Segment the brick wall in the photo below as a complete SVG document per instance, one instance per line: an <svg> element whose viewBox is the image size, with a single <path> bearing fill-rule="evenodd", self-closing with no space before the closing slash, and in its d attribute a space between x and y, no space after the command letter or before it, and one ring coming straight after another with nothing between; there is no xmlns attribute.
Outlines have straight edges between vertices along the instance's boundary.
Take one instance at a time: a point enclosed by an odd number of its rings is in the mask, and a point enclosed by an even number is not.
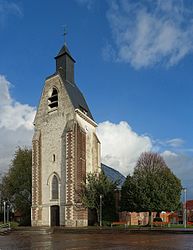
<svg viewBox="0 0 193 250"><path fill-rule="evenodd" d="M41 211L42 210L37 208L40 206L41 206L42 200L42 196L41 177L41 138L40 133L37 133L34 137L32 144L32 224L35 225L38 223L38 220L41 220L42 216Z"/></svg>

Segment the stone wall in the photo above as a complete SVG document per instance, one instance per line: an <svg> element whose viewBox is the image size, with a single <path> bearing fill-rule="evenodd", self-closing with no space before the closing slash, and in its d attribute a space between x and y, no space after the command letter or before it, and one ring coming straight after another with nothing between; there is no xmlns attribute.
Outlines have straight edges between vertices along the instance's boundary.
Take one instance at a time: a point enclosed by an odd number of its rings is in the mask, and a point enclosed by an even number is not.
<svg viewBox="0 0 193 250"><path fill-rule="evenodd" d="M60 210L60 225L73 226L85 226L88 222L88 211L82 206L79 194L81 191L82 185L86 178L86 174L90 172L100 172L100 143L96 135L96 123L79 110L75 110L68 95L64 84L59 75L55 75L46 80L42 95L34 123L35 125L35 130L33 142L33 186L32 191L33 195L32 200L32 226L51 226L51 206L59 206ZM57 177L59 185L59 199L53 200L51 196L52 186L52 179L54 175ZM48 101L53 88L57 89L58 97L58 107L50 108Z"/></svg>

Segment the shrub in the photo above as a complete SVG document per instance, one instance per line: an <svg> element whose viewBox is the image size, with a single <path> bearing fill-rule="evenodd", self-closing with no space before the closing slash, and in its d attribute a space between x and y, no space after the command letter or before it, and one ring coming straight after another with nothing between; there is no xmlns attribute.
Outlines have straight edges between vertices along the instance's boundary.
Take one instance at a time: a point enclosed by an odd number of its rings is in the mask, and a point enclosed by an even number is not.
<svg viewBox="0 0 193 250"><path fill-rule="evenodd" d="M153 222L162 222L162 219L159 217L155 217L153 220Z"/></svg>

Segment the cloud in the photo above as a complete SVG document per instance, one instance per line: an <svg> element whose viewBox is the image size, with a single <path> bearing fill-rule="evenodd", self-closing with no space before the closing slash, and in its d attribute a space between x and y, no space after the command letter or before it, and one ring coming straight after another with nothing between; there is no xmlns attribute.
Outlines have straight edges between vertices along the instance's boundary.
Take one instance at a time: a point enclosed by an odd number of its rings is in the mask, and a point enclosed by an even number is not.
<svg viewBox="0 0 193 250"><path fill-rule="evenodd" d="M8 166L17 146L31 146L31 140L33 132L33 122L36 110L35 111L35 107L32 107L26 104L22 104L14 100L10 95L9 90L12 84L2 75L0 75L0 101L1 99L0 106L0 139L1 137L0 144L0 172L8 169Z"/></svg>
<svg viewBox="0 0 193 250"><path fill-rule="evenodd" d="M17 4L16 3L5 0L0 0L0 25L4 26L6 22L8 17L14 15L20 17L24 16L23 15L23 13L21 7Z"/></svg>
<svg viewBox="0 0 193 250"><path fill-rule="evenodd" d="M193 157L180 153L174 153L170 151L164 151L162 154L167 164L172 170L176 176L182 180L182 185L187 188L187 195L188 199L192 198L193 196L193 184L192 180L193 164Z"/></svg>
<svg viewBox="0 0 193 250"><path fill-rule="evenodd" d="M165 151L161 154L165 159L170 158L176 158L178 155L175 153L168 150Z"/></svg>
<svg viewBox="0 0 193 250"><path fill-rule="evenodd" d="M169 140L167 144L165 140L162 144L159 140L159 146L157 146L157 140L153 140L150 136L139 135L134 131L132 129L127 122L123 121L117 124L106 121L105 122L99 123L97 131L98 136L101 142L101 161L105 164L119 171L126 176L130 173L132 173L138 159L141 153L151 151L157 152L161 154L166 162L168 166L178 178L182 181L182 186L187 187L188 193L188 199L191 199L193 196L193 184L192 180L193 164L193 157L185 154L181 152L175 152L172 150L184 143L182 139L177 138Z"/></svg>
<svg viewBox="0 0 193 250"><path fill-rule="evenodd" d="M174 152L175 148L183 145L184 141L179 138L170 139L162 143L158 140L154 140L149 136L137 134L129 125L127 122L123 121L117 124L107 121L106 121L99 124L97 131L101 144L102 158L102 162L116 169L125 175L132 172L138 158L142 152L153 151L163 152L161 154L170 168L182 181L183 186L187 187L188 193L187 191L188 198L193 198L193 193L192 173L193 171L193 157L179 152ZM10 89L12 85L3 75L0 75L0 139L0 174L8 169L11 160L18 145L19 146L31 146L31 141L33 133L33 120L35 115L36 109L26 104L22 104L11 97L10 93Z"/></svg>
<svg viewBox="0 0 193 250"><path fill-rule="evenodd" d="M167 143L169 145L172 147L176 147L174 148L182 146L184 144L184 140L183 140L179 138L173 138L175 139L168 140Z"/></svg>
<svg viewBox="0 0 193 250"><path fill-rule="evenodd" d="M13 100L10 95L9 90L9 88L11 85L6 79L4 76L0 75L0 101L1 99L0 108L0 129L3 128L11 130L16 130L21 127L31 130L33 129L33 121L35 114L35 108L30 106L26 104L22 104Z"/></svg>
<svg viewBox="0 0 193 250"><path fill-rule="evenodd" d="M193 21L192 17L193 11L193 3L187 1L177 0L159 0L155 1L153 0L139 1L125 0L119 1L113 0L115 1L108 1L109 5L109 9L107 13L107 18L111 28L114 44L113 48L116 52L116 61L128 63L136 69L148 67L152 67L159 64L168 66L167 67L175 65L187 55L193 52ZM106 54L108 53L109 45L107 45ZM112 48L109 52L112 53Z"/></svg>
<svg viewBox="0 0 193 250"><path fill-rule="evenodd" d="M116 52L112 45L111 44L107 42L105 46L102 50L102 55L104 60L107 61L113 60L114 62L116 59Z"/></svg>
<svg viewBox="0 0 193 250"><path fill-rule="evenodd" d="M91 9L93 6L95 2L95 0L74 0L79 4L84 5L89 9Z"/></svg>
<svg viewBox="0 0 193 250"><path fill-rule="evenodd" d="M1 100L0 104L1 106L8 105L11 103L11 98L9 92L9 88L11 84L6 80L5 76L1 75L0 76L0 100Z"/></svg>
<svg viewBox="0 0 193 250"><path fill-rule="evenodd" d="M186 151L190 151L190 153L192 149L188 149L184 147L185 141L183 139L179 138L174 138L165 140L155 139L152 138L153 145L155 150L158 151L170 150L174 150L177 151L175 150L186 152Z"/></svg>
<svg viewBox="0 0 193 250"><path fill-rule="evenodd" d="M134 132L127 122L121 121L118 125L107 121L99 124L98 126L97 133L101 142L102 160L103 163L108 165L116 169L122 173L122 174L127 175L132 172L138 158L142 152L152 150L152 144L151 140L148 136L140 135Z"/></svg>

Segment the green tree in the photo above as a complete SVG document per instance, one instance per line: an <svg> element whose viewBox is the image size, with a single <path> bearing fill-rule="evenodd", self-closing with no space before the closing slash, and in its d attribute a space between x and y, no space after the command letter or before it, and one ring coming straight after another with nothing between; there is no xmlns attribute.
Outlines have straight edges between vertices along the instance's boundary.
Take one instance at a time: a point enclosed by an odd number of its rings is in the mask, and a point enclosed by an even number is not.
<svg viewBox="0 0 193 250"><path fill-rule="evenodd" d="M130 175L128 175L121 189L121 211L129 211L131 212L136 211L136 213L139 209L139 205L138 204L140 203L139 196L137 191L136 184L134 181L133 177Z"/></svg>
<svg viewBox="0 0 193 250"><path fill-rule="evenodd" d="M123 199L122 204L122 208L134 211L149 211L150 215L152 211L158 212L165 211L170 211L178 209L180 202L181 188L182 190L181 182L172 172L168 167L163 159L160 155L156 153L148 152L141 155L134 169L133 177L128 177L123 187L122 194Z"/></svg>
<svg viewBox="0 0 193 250"><path fill-rule="evenodd" d="M19 211L22 215L25 221L22 222L25 224L30 224L31 216L30 217L31 211L31 189L32 183L31 185L32 174L31 176L32 168L32 153L30 149L25 148L23 149L19 147L16 151L9 170L7 174L2 178L2 183L1 187L2 195L2 199L9 202L14 208L15 211Z"/></svg>
<svg viewBox="0 0 193 250"><path fill-rule="evenodd" d="M85 207L96 211L98 220L99 223L100 200L100 195L102 195L102 216L103 220L110 221L114 220L116 218L115 199L115 190L117 186L117 183L111 181L107 178L103 172L102 172L97 175L93 173L88 174L86 183L84 187L81 195L83 204Z"/></svg>

